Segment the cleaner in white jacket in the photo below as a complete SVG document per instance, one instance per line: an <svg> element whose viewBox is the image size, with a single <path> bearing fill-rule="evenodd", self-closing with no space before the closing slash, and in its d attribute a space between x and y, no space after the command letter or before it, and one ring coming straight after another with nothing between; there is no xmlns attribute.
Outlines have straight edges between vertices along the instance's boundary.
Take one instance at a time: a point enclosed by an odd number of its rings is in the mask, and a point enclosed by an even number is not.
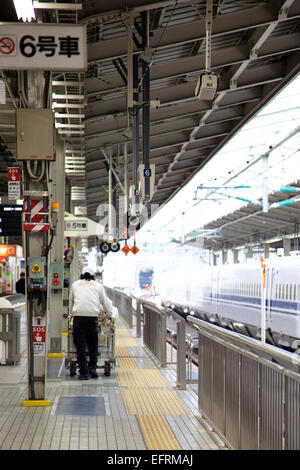
<svg viewBox="0 0 300 470"><path fill-rule="evenodd" d="M92 271L89 267L84 267L81 275L81 279L73 283L70 290L70 300L69 310L73 317L73 337L77 352L77 359L79 367L79 380L88 380L89 377L98 378L97 370L98 346L98 315L102 307L109 316L113 311L113 306L111 300L107 297L103 285L95 281ZM89 363L87 362L86 353L86 345L89 353Z"/></svg>

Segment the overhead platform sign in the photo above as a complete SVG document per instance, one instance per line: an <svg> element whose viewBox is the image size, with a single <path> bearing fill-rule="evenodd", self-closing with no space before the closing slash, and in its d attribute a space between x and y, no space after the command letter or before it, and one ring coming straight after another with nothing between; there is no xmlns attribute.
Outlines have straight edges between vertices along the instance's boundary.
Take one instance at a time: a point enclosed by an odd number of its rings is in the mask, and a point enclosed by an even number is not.
<svg viewBox="0 0 300 470"><path fill-rule="evenodd" d="M0 23L0 69L27 70L45 70L68 71L70 70L79 71L87 69L87 46L86 25L60 25L54 24Z"/></svg>
<svg viewBox="0 0 300 470"><path fill-rule="evenodd" d="M90 236L96 236L99 230L99 224L90 219L85 217L76 217L72 214L65 212L64 219L64 236L67 237L82 238L86 238Z"/></svg>

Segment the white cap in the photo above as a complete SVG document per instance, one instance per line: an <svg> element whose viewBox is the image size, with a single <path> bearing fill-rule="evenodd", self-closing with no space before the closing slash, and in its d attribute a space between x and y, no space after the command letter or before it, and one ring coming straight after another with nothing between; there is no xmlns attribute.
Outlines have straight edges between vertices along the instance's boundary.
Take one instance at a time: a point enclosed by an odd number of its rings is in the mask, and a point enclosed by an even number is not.
<svg viewBox="0 0 300 470"><path fill-rule="evenodd" d="M85 266L84 268L83 266L82 273L80 274L85 275L83 274L88 273L92 274L93 272L93 271L89 266Z"/></svg>

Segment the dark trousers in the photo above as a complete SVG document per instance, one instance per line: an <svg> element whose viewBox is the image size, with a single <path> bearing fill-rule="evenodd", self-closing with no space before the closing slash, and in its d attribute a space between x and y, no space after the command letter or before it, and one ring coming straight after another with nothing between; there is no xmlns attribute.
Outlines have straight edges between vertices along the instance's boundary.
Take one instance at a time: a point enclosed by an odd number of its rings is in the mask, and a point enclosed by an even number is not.
<svg viewBox="0 0 300 470"><path fill-rule="evenodd" d="M98 336L97 317L86 317L74 316L73 323L73 338L77 353L77 360L79 367L79 371L81 375L88 375L90 369L96 370L97 365L98 349ZM87 363L86 348L88 348L89 358L89 363Z"/></svg>

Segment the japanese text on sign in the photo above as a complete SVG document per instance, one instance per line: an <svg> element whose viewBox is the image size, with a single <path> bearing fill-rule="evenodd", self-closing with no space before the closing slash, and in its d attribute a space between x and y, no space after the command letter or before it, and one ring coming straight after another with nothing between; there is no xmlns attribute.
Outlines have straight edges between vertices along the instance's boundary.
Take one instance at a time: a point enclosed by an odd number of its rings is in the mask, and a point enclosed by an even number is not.
<svg viewBox="0 0 300 470"><path fill-rule="evenodd" d="M0 67L11 69L69 70L83 70L87 68L87 52L86 29L85 25L75 25L31 24L29 25L24 23L8 24L2 23L0 26Z"/></svg>
<svg viewBox="0 0 300 470"><path fill-rule="evenodd" d="M87 221L81 222L73 221L70 221L66 222L66 228L65 226L66 231L87 231L88 227Z"/></svg>
<svg viewBox="0 0 300 470"><path fill-rule="evenodd" d="M79 55L79 42L78 44L79 38L77 37L73 37L69 36L65 37L59 37L57 43L54 36L38 36L38 38L31 35L26 35L21 38L20 44L20 51L23 56L28 57L33 57L37 53L43 53L47 57L53 57L58 50L58 55L64 55L70 57L73 55Z"/></svg>
<svg viewBox="0 0 300 470"><path fill-rule="evenodd" d="M46 330L46 326L32 326L32 334L33 354L35 356L42 356L45 354L45 350Z"/></svg>

